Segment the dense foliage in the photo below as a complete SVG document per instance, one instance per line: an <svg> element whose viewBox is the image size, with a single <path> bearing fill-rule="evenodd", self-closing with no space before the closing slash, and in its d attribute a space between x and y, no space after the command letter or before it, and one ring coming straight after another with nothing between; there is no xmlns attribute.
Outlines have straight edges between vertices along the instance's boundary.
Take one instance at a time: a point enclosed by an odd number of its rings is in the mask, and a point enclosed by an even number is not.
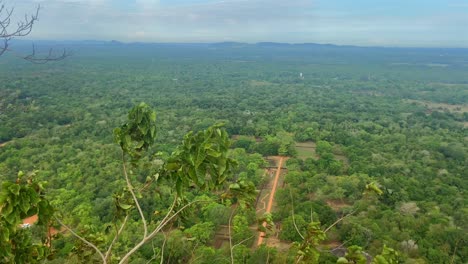
<svg viewBox="0 0 468 264"><path fill-rule="evenodd" d="M337 244L348 248L348 253L339 260L360 259L365 253L384 263L385 256L397 256L408 263L465 263L468 257L466 239L468 212L467 204L468 124L468 51L461 49L394 49L339 47L314 45L250 45L235 43L189 45L162 45L92 43L82 44L71 44L76 55L65 61L47 65L32 65L7 57L0 58L0 178L8 195L16 194L16 187L6 186L16 180L19 171L36 171L37 181L48 181L47 198L65 222L96 243L110 235L117 212L114 205L115 191L126 185L122 176L120 147L113 143L113 129L125 122L127 111L143 100L158 112L156 145L140 158L139 148L146 147L145 139L128 125L129 133L136 133L139 142L128 142L134 150L131 156L142 160L132 166L134 180L141 186L156 179L153 173L164 164L193 178L193 182L177 183L188 187L187 199L207 199L204 203L182 215L172 224L178 229L168 229L138 251L131 263L143 263L163 256L166 262L216 263L231 262L231 255L237 263L280 263L297 260L299 248L313 244L310 257L324 263L336 262L339 258L330 252ZM209 185L202 176L216 167L204 166L205 157L188 155L184 150L196 151L211 144L202 131L221 121L234 140L228 157L238 161L225 181L238 182L233 187L253 191L250 181L260 190L265 183L263 169L267 164L262 155L289 155L284 183L277 192L273 221L280 224L279 238L292 247L284 254L278 254L285 248L251 247L256 223L255 208L235 209L235 205L213 201L222 191L213 187L223 182L225 178L208 178L217 184ZM171 205L174 187L162 177L162 182L140 201L147 219L161 217ZM54 263L83 262L77 257L88 248L66 234L53 241ZM116 246L118 251L126 249L142 230L135 215L128 224L129 233ZM246 240L230 250L226 243L217 244L218 235L230 221L232 225L233 244ZM307 233L325 230L345 215L320 241L307 240ZM384 193L371 197L362 193L372 182ZM32 209L19 208L17 220L32 214ZM191 162L198 165L198 170L181 167ZM119 145L127 149L125 138L120 138ZM237 200L226 196L234 204Z"/></svg>

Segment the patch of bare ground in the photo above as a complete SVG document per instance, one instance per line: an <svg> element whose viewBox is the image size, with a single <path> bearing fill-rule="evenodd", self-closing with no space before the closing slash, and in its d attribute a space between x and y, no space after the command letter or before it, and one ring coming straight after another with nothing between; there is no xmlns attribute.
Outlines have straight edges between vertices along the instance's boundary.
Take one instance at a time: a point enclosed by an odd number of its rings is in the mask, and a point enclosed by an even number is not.
<svg viewBox="0 0 468 264"><path fill-rule="evenodd" d="M269 236L266 243L268 247L273 247L277 249L277 250L281 252L285 252L288 251L291 246L291 243L287 242L281 241L278 236L278 233L275 234L270 236Z"/></svg>
<svg viewBox="0 0 468 264"><path fill-rule="evenodd" d="M312 141L307 141L303 142L298 142L296 143L296 147L312 148L316 149L316 143Z"/></svg>
<svg viewBox="0 0 468 264"><path fill-rule="evenodd" d="M0 143L0 148L5 146L11 142L9 141L5 141L7 142Z"/></svg>
<svg viewBox="0 0 468 264"><path fill-rule="evenodd" d="M215 235L213 242L213 247L217 248L218 249L224 246L229 244L229 229L227 225L222 225L224 226L220 226L216 232Z"/></svg>
<svg viewBox="0 0 468 264"><path fill-rule="evenodd" d="M468 112L468 105L464 104L451 104L439 103L427 101L420 100L404 99L405 102L419 104L424 106L428 109L426 110L435 111L447 111L455 113L464 113Z"/></svg>
<svg viewBox="0 0 468 264"><path fill-rule="evenodd" d="M276 84L267 81L257 80L251 80L250 83L251 86L263 86L274 85Z"/></svg>
<svg viewBox="0 0 468 264"><path fill-rule="evenodd" d="M334 211L342 211L340 210L347 207L351 207L351 205L341 200L331 199L330 200L326 200L327 205L331 207Z"/></svg>
<svg viewBox="0 0 468 264"><path fill-rule="evenodd" d="M35 215L31 216L22 220L22 224L23 226L27 225L30 226L35 224L38 220L38 215ZM59 233L65 231L65 228L63 227L59 230L53 227L49 227L49 235L54 235Z"/></svg>
<svg viewBox="0 0 468 264"><path fill-rule="evenodd" d="M283 187L284 176L284 172L285 172L283 167L285 163L286 158L281 156L272 156L267 158L269 162L274 161L275 167L277 168L269 168L269 180L267 185L261 191L257 199L256 210L257 208L257 215L260 216L265 213L271 213L274 209L274 197L277 189ZM260 246L265 241L266 244L270 246L269 241L271 237L267 237L264 232L260 232L258 236L256 246ZM275 232L274 236L277 236L278 232ZM263 226L266 226L266 223L263 223Z"/></svg>
<svg viewBox="0 0 468 264"><path fill-rule="evenodd" d="M300 142L296 143L296 150L298 154L298 158L303 159L311 158L316 159L318 159L318 155L316 153L316 143L311 141L306 141L308 142Z"/></svg>
<svg viewBox="0 0 468 264"><path fill-rule="evenodd" d="M261 188L257 197L256 206L255 204L257 216L262 216L264 213L273 211L274 198L277 188L283 188L284 171L285 161L287 158L279 156L272 156L267 158L269 165L265 170L265 176L268 179L266 184ZM219 227L215 234L215 237L213 241L213 246L216 248L222 248L229 244L229 227L225 225ZM255 239L254 247L263 243L264 239L266 244L270 246L270 239L272 239L274 245L283 248L289 248L289 244L281 242L276 238L267 237L264 233L260 232L258 233L257 226L250 226L250 229L259 234ZM279 233L275 232L272 236L276 237Z"/></svg>
<svg viewBox="0 0 468 264"><path fill-rule="evenodd" d="M467 87L468 89L468 84L460 83L451 83L435 82L430 82L432 83L428 83L428 85L433 86L437 86L452 87L456 88L461 87Z"/></svg>
<svg viewBox="0 0 468 264"><path fill-rule="evenodd" d="M325 249L331 249L336 248L341 246L343 244L340 241L336 240L330 240L332 241L328 241L322 244L322 247Z"/></svg>

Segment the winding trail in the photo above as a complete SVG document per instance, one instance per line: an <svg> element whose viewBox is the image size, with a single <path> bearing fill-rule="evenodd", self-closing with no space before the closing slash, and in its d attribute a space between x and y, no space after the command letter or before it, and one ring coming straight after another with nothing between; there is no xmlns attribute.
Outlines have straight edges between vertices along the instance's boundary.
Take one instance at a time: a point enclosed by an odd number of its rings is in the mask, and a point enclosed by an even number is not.
<svg viewBox="0 0 468 264"><path fill-rule="evenodd" d="M278 181L280 175L284 157L280 157L274 180L270 194L268 202L266 209L266 213L271 213L272 205L273 205L274 197L276 192ZM260 232L258 239L257 246L259 246L263 243L263 239L265 235L265 233L264 232ZM264 221L263 226L266 227L266 222L265 223Z"/></svg>

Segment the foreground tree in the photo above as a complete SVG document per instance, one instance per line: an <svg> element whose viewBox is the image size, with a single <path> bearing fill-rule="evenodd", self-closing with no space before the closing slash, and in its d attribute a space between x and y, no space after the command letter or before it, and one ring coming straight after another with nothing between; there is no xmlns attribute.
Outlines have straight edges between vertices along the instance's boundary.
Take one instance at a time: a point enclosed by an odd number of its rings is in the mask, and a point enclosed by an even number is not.
<svg viewBox="0 0 468 264"><path fill-rule="evenodd" d="M49 255L50 235L48 231L53 213L53 209L44 195L44 182L36 182L34 173L26 174L19 172L16 182L4 182L1 187L0 192L0 263L35 263L43 260ZM39 216L35 227L29 227L22 224L22 220L35 215ZM40 229L40 237L33 237L31 230L33 228Z"/></svg>
<svg viewBox="0 0 468 264"><path fill-rule="evenodd" d="M76 247L90 262L96 254L104 264L114 261L121 263L127 263L130 257L144 245L151 241L188 208L194 204L226 201L230 204L232 199L239 202L252 200L250 196L255 194L251 189L252 184L246 184L242 181L227 185L226 180L236 162L226 156L231 143L226 131L220 126L216 125L197 133L188 133L181 144L158 168L146 177L146 182L139 184L135 179L137 175L132 171L137 171L139 166L145 166L150 159L148 151L153 144L157 133L156 128L156 114L148 105L141 103L133 108L128 114L128 122L114 130L115 141L120 145L121 150L122 172L126 185L122 190L114 194L114 200L116 208L115 231L111 237L98 234L81 234L75 231L56 216L53 217L72 235L82 242ZM43 189L41 185L29 181L4 184L1 191L3 197L0 201L0 227L5 230L5 226L11 230L15 229L24 217L37 214L42 225L50 226L53 211L42 193ZM144 212L140 202L148 190L163 182L169 186L173 186L172 195L172 203L165 213L158 213L161 217L147 218L148 212ZM114 247L125 231L130 218L140 223L143 229L138 241L127 241L135 244L125 251L115 252ZM34 245L31 240L18 244L14 232L12 236L4 236L2 242L6 250L0 250L0 258L10 263L17 256L17 252ZM195 188L201 191L216 191L218 198L208 199L188 199L187 191ZM39 242L41 253L34 261L38 261L48 256L46 251L47 240ZM34 251L39 249L31 248L25 255L37 255ZM84 254L91 249L95 254Z"/></svg>

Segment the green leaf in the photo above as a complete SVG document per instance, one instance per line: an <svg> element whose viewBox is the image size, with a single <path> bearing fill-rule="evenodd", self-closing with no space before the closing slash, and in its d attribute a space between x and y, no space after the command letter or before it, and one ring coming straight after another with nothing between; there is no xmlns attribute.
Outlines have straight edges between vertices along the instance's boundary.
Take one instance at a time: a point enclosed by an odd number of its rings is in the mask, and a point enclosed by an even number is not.
<svg viewBox="0 0 468 264"><path fill-rule="evenodd" d="M19 195L19 192L21 187L17 184L12 184L14 185L9 186L9 188L8 188L12 194Z"/></svg>
<svg viewBox="0 0 468 264"><path fill-rule="evenodd" d="M182 183L180 179L177 179L176 182L176 190L178 195L182 194Z"/></svg>
<svg viewBox="0 0 468 264"><path fill-rule="evenodd" d="M10 234L9 229L5 228L2 228L0 234L1 232L3 241L8 242L9 240L9 236Z"/></svg>
<svg viewBox="0 0 468 264"><path fill-rule="evenodd" d="M30 207L30 198L27 196L22 196L19 204L21 209L25 214L29 211Z"/></svg>
<svg viewBox="0 0 468 264"><path fill-rule="evenodd" d="M20 222L19 219L18 215L14 212L13 212L8 215L4 216L4 218L9 224L14 225L18 224Z"/></svg>
<svg viewBox="0 0 468 264"><path fill-rule="evenodd" d="M28 195L30 200L30 204L34 206L37 205L37 204L40 200L40 198L38 194L33 189L29 188L28 189Z"/></svg>
<svg viewBox="0 0 468 264"><path fill-rule="evenodd" d="M175 162L169 162L168 164L167 162L166 169L170 171L178 170L180 167L179 163Z"/></svg>
<svg viewBox="0 0 468 264"><path fill-rule="evenodd" d="M124 210L128 210L133 207L131 206L133 205L126 204L119 204L119 207L123 209Z"/></svg>
<svg viewBox="0 0 468 264"><path fill-rule="evenodd" d="M212 149L207 149L207 152L206 153L211 156L217 158L221 156L223 154L220 152L216 151Z"/></svg>
<svg viewBox="0 0 468 264"><path fill-rule="evenodd" d="M343 257L341 257L337 260L337 264L342 264L349 263L347 259Z"/></svg>
<svg viewBox="0 0 468 264"><path fill-rule="evenodd" d="M238 190L241 189L240 185L237 183L232 184L230 185L230 189L234 190Z"/></svg>
<svg viewBox="0 0 468 264"><path fill-rule="evenodd" d="M6 217L12 213L14 208L13 207L11 204L8 204L8 205L2 208L1 212L4 217Z"/></svg>

